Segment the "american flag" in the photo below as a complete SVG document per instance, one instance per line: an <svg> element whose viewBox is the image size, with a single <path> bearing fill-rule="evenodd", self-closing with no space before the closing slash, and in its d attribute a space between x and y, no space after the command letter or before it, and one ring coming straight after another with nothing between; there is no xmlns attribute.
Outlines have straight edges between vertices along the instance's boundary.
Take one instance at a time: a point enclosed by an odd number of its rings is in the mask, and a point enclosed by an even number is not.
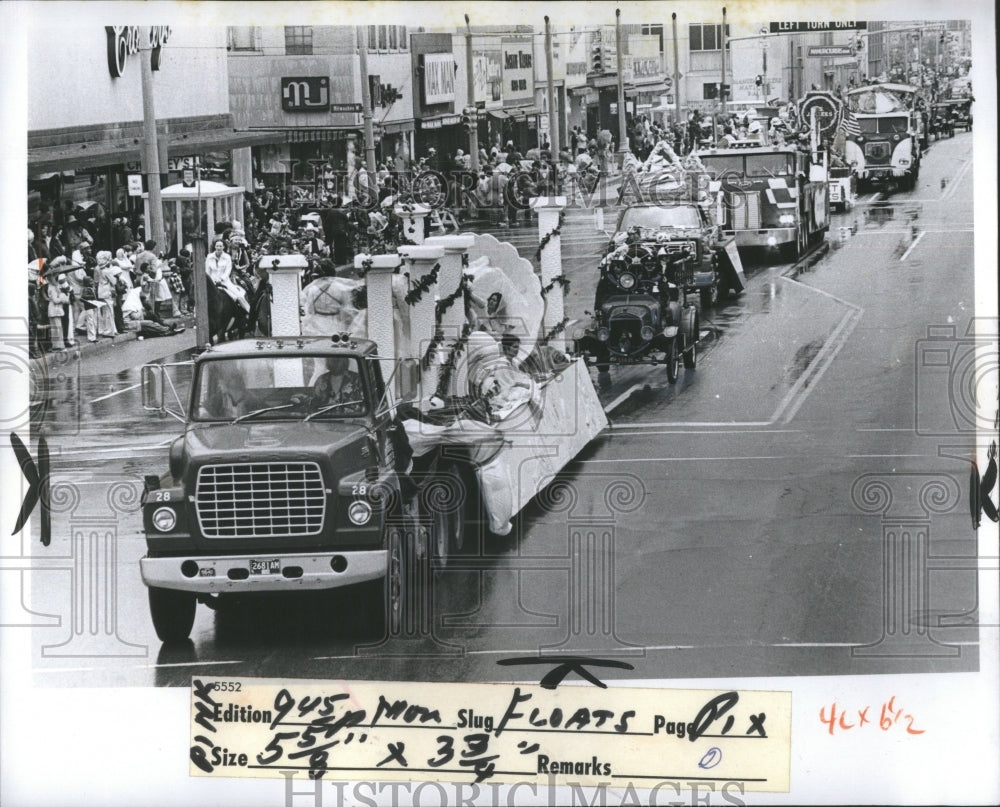
<svg viewBox="0 0 1000 807"><path fill-rule="evenodd" d="M854 113L848 109L845 109L841 119L840 128L846 139L852 139L857 138L860 134L860 127Z"/></svg>

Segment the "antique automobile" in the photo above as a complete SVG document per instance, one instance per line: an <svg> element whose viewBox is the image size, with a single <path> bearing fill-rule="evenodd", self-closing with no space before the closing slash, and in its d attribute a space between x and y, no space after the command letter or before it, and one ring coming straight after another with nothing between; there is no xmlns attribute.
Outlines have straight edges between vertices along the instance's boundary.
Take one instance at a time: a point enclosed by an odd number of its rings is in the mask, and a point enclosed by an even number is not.
<svg viewBox="0 0 1000 807"><path fill-rule="evenodd" d="M687 301L687 290L693 283L696 249L692 242L677 244L665 233L654 234L651 239L642 227L636 226L605 256L600 265L601 276L597 288L592 322L577 344L588 363L598 368L600 384L605 385L611 380L608 375L610 364L666 364L668 382L673 383L678 379L681 360L689 370L696 366L696 348L699 335L699 316L697 308Z"/></svg>
<svg viewBox="0 0 1000 807"><path fill-rule="evenodd" d="M954 137L955 129L955 123L952 105L946 102L934 104L931 108L931 113L929 127L929 133L939 140L946 136L949 137Z"/></svg>
<svg viewBox="0 0 1000 807"><path fill-rule="evenodd" d="M609 246L609 254L628 240L637 241L661 248L669 255L687 254L690 271L686 275L684 292L699 294L702 310L712 306L721 298L741 292L745 286L742 265L732 237L724 239L711 217L712 209L698 202L676 199L663 199L655 204L638 204L627 207L620 215L617 228Z"/></svg>
<svg viewBox="0 0 1000 807"><path fill-rule="evenodd" d="M954 127L963 127L967 132L971 131L973 123L971 109L973 101L970 97L961 99L955 99L948 102L952 112L952 118Z"/></svg>

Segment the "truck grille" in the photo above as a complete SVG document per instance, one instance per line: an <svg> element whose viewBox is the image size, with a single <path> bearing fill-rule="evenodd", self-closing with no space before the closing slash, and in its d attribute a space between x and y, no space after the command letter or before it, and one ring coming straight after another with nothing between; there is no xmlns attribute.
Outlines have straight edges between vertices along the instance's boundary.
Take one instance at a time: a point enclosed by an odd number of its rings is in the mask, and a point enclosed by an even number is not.
<svg viewBox="0 0 1000 807"><path fill-rule="evenodd" d="M732 229L749 229L753 230L761 228L760 203L760 194L756 191L750 191L743 193L730 193L727 201L729 205L732 224Z"/></svg>
<svg viewBox="0 0 1000 807"><path fill-rule="evenodd" d="M660 245L665 248L667 253L677 253L685 250L689 251L693 256L697 254L696 242L692 241L668 241Z"/></svg>
<svg viewBox="0 0 1000 807"><path fill-rule="evenodd" d="M318 534L323 528L326 498L321 471L317 463L295 462L261 462L232 465L207 465L199 469L195 492L196 510L202 534L208 538L280 537Z"/></svg>
<svg viewBox="0 0 1000 807"><path fill-rule="evenodd" d="M887 163L891 155L891 148L889 143L885 142L867 142L864 147L865 157L872 162L880 162Z"/></svg>

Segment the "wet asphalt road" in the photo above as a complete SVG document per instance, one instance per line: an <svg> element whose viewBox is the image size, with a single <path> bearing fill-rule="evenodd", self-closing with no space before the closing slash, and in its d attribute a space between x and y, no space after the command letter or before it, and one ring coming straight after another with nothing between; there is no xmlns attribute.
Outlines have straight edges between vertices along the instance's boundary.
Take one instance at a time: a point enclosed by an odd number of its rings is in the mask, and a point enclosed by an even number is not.
<svg viewBox="0 0 1000 807"><path fill-rule="evenodd" d="M914 192L863 196L853 211L835 216L825 248L797 267L767 261L767 255L744 256L750 282L745 294L702 313L699 364L670 386L663 367L613 368L611 386L600 391L612 424L517 521L514 534L463 558L434 580L432 636L379 646L357 632L357 598L344 593L246 601L213 613L201 605L190 644L162 649L152 629L137 563L145 550L137 501L144 474L161 474L178 422L141 411L137 366L157 358L187 359L193 334L116 346L97 357L60 364L36 390L38 412L53 450L53 543L44 550L35 542L23 550L36 558L30 602L37 679L52 685L187 685L192 674L426 680L494 680L511 678L497 660L553 652L621 658L634 668L617 676L657 678L974 670L978 665L977 633L969 621L976 608L975 548L964 492L972 443L947 381L926 366L927 350L956 355L974 311L971 134L933 144ZM570 211L563 229L563 263L572 282L566 314L580 319L593 300L597 260L606 240L587 211ZM927 573L914 590L882 570L898 561L897 526L908 519L930 536L910 565ZM535 225L500 232L530 259L539 240Z"/></svg>

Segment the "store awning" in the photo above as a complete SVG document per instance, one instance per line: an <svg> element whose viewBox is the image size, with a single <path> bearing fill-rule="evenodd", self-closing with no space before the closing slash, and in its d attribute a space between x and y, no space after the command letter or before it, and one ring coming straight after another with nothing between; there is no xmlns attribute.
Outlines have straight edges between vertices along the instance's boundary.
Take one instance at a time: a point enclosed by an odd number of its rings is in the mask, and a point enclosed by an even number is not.
<svg viewBox="0 0 1000 807"><path fill-rule="evenodd" d="M34 177L48 172L71 169L81 170L141 161L142 142L138 137L129 139L29 149L28 166L29 176ZM187 156L285 141L282 135L269 132L227 130L198 131L181 134L169 135L168 157Z"/></svg>
<svg viewBox="0 0 1000 807"><path fill-rule="evenodd" d="M535 106L528 106L530 107L514 108L508 108L506 111L509 117L519 120L532 116L540 114L541 110Z"/></svg>
<svg viewBox="0 0 1000 807"><path fill-rule="evenodd" d="M636 85L625 88L625 95L629 98L633 98L641 94L662 94L668 91L665 82L659 82L643 85Z"/></svg>
<svg viewBox="0 0 1000 807"><path fill-rule="evenodd" d="M587 83L589 87L596 88L606 88L616 86L618 81L617 74L612 74L608 75L589 75L587 78Z"/></svg>
<svg viewBox="0 0 1000 807"><path fill-rule="evenodd" d="M487 111L488 114L499 120L503 120L508 118L510 116L504 110L498 109L492 109Z"/></svg>
<svg viewBox="0 0 1000 807"><path fill-rule="evenodd" d="M414 127L414 120L407 120L405 121L396 121L382 124L383 130L386 134L397 134L412 131Z"/></svg>

